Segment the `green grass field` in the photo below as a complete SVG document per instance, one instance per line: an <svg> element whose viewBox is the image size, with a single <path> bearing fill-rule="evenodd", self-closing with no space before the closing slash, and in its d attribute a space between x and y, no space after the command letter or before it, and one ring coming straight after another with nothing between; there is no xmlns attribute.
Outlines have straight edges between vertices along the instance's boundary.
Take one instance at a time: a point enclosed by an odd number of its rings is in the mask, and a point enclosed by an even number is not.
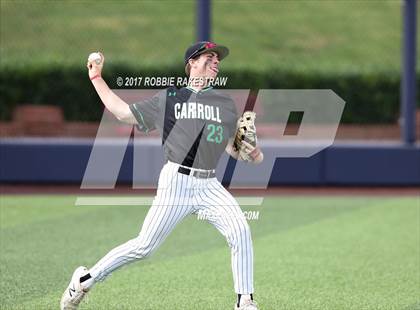
<svg viewBox="0 0 420 310"><path fill-rule="evenodd" d="M340 197L267 198L261 207L246 207L246 210L260 210L259 220L251 221L255 252L255 296L263 310L294 309L397 309L412 310L420 308L420 200L416 198L394 198L344 196ZM147 207L121 206L106 207L74 206L75 196L1 196L0 309L57 309L60 297L75 267L81 264L90 266L110 249L136 235L147 211ZM119 270L89 293L89 302L80 309L231 309L235 298L232 288L229 250L222 236L209 224L190 217L178 226L158 251L148 260L138 262Z"/></svg>
<svg viewBox="0 0 420 310"><path fill-rule="evenodd" d="M212 11L213 39L231 47L231 57L222 65L229 69L242 67L254 69L278 68L295 71L336 72L400 72L401 28L401 1L391 0L347 1L307 1L213 1ZM195 1L55 1L17 1L1 0L1 48L1 65L84 65L90 51L103 50L108 63L127 63L134 66L163 66L181 64L185 48L195 40Z"/></svg>

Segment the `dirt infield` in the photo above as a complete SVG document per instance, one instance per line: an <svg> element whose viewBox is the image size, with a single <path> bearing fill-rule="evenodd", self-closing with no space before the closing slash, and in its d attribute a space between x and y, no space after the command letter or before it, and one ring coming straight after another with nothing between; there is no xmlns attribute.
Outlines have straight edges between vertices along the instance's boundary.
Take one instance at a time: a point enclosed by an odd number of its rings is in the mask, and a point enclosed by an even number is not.
<svg viewBox="0 0 420 310"><path fill-rule="evenodd" d="M292 195L296 196L315 195L349 195L378 196L416 196L420 197L420 187L350 187L346 186L340 187L335 186L327 187L307 186L303 187L289 186L283 186L281 187L271 187L267 189L244 188L242 189L230 189L231 193L237 196L283 196ZM73 184L45 184L41 185L33 184L0 184L0 194L24 195L43 194L63 194L86 195L155 195L156 188L150 188L134 189L128 185L119 185L112 189L81 189L79 185Z"/></svg>

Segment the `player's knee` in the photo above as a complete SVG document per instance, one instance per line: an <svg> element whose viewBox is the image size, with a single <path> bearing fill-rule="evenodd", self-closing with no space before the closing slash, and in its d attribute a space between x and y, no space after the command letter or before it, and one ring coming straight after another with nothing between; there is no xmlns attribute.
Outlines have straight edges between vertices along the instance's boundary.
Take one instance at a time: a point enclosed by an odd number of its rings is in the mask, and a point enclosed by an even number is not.
<svg viewBox="0 0 420 310"><path fill-rule="evenodd" d="M153 243L149 240L144 240L140 238L136 238L134 244L132 251L133 256L137 259L145 259L149 257L152 254L153 250Z"/></svg>
<svg viewBox="0 0 420 310"><path fill-rule="evenodd" d="M228 241L230 246L233 247L239 246L243 240L250 240L251 238L251 233L250 228L247 222L245 221L238 221L233 227L230 232L228 236Z"/></svg>
<svg viewBox="0 0 420 310"><path fill-rule="evenodd" d="M249 225L246 220L240 222L238 231L241 238L246 238L246 239L251 237L251 233Z"/></svg>

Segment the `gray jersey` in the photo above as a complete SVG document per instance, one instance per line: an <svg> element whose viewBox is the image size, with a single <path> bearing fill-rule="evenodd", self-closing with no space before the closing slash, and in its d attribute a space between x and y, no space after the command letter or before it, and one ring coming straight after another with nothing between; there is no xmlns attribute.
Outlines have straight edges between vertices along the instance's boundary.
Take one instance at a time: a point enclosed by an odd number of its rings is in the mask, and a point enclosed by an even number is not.
<svg viewBox="0 0 420 310"><path fill-rule="evenodd" d="M180 88L171 87L161 91L152 98L130 105L130 109L137 120L139 129L146 132L157 128L161 136L166 159L185 166L209 170L214 169L227 144L229 138L234 136L236 131L237 111L232 99L211 88L207 88L198 92L188 88Z"/></svg>

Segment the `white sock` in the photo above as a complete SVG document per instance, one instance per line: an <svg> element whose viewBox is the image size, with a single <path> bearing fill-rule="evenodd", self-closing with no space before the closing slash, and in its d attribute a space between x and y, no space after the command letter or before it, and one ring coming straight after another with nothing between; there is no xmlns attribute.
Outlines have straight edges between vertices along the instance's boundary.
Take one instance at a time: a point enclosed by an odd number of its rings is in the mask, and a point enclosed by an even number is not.
<svg viewBox="0 0 420 310"><path fill-rule="evenodd" d="M249 295L241 295L240 302L240 306L242 305L246 302L251 300L251 296Z"/></svg>

